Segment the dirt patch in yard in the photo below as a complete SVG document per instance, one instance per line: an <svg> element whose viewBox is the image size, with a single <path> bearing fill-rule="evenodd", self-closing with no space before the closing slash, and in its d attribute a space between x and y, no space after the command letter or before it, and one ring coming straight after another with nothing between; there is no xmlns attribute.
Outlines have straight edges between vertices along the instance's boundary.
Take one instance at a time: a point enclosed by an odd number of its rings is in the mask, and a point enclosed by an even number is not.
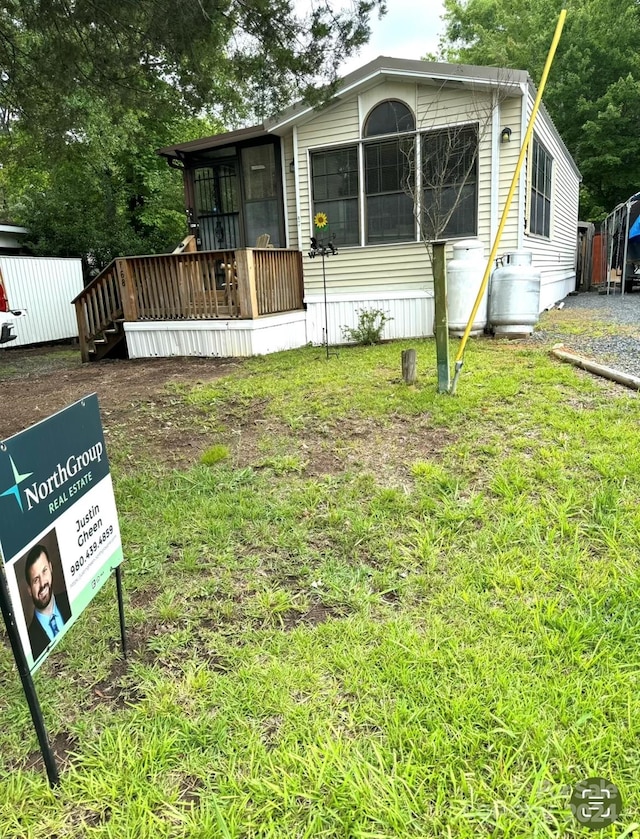
<svg viewBox="0 0 640 839"><path fill-rule="evenodd" d="M444 450L456 442L458 436L448 430L433 425L428 414L413 416L391 416L382 422L374 419L355 416L341 419L339 427L316 429L309 427L304 432L284 431L278 421L252 411L245 424L226 436L234 466L273 469L278 475L285 472L298 473L308 477L319 477L354 471L372 472L388 486L411 486L412 482L409 477L411 465L420 460L432 461L440 459Z"/></svg>
<svg viewBox="0 0 640 839"><path fill-rule="evenodd" d="M409 468L414 461L437 459L446 447L455 442L455 435L431 425L428 413L413 417L399 416L386 418L384 422L356 416L341 421L335 429L321 423L296 431L284 428L279 421L268 415L268 399L257 400L238 407L237 415L227 403L219 414L184 401L175 386L204 384L242 370L242 360L186 358L141 360L106 360L96 364L81 364L78 348L56 346L0 351L0 439L5 439L90 393L97 392L110 458L125 466L153 462L160 467L190 468L213 443L226 443L230 448L232 466L274 470L277 475L291 470L312 478L358 470L370 471L392 486L409 484Z"/></svg>
<svg viewBox="0 0 640 839"><path fill-rule="evenodd" d="M239 369L241 361L194 358L102 361L96 364L80 364L79 350L57 346L43 348L7 350L0 352L0 439L6 438L93 392L97 393L108 445L113 441L125 446L131 458L136 459L136 453L171 466L190 465L207 445L210 427L204 414L195 407L185 408L184 402L166 387L171 384L208 382Z"/></svg>

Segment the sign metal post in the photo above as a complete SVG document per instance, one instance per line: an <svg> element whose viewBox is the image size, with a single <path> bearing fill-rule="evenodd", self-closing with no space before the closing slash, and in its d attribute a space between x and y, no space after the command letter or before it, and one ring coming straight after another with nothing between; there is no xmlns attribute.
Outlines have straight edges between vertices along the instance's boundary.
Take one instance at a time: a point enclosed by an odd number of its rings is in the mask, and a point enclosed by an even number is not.
<svg viewBox="0 0 640 839"><path fill-rule="evenodd" d="M33 675L115 571L122 652L127 658L127 644L120 563L123 559L118 519L97 398L93 394L12 437L0 442L0 607L38 739L50 785L54 788L59 782L58 768L50 745L33 679Z"/></svg>

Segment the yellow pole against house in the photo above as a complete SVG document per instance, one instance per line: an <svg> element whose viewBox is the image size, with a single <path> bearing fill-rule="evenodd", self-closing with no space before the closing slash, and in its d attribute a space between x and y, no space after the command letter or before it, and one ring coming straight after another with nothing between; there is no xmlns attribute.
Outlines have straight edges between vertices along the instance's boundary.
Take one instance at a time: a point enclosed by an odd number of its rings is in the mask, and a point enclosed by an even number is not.
<svg viewBox="0 0 640 839"><path fill-rule="evenodd" d="M510 188L508 193L500 222L487 263L481 286L467 324L455 361L455 371L450 393L455 394L459 375L462 368L465 348L479 307L487 286L492 267L506 222L528 147L546 83L566 18L567 12L564 8L560 14L551 46L547 58L531 115L522 145Z"/></svg>

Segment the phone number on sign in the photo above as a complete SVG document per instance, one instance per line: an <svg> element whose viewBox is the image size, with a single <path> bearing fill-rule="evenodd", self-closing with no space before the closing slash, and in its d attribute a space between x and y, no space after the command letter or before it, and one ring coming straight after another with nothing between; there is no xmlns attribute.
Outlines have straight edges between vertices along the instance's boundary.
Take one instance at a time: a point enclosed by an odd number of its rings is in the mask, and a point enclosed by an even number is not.
<svg viewBox="0 0 640 839"><path fill-rule="evenodd" d="M104 544L108 542L114 532L114 525L108 525L97 539L87 546L85 551L70 567L71 574L75 575L97 553Z"/></svg>

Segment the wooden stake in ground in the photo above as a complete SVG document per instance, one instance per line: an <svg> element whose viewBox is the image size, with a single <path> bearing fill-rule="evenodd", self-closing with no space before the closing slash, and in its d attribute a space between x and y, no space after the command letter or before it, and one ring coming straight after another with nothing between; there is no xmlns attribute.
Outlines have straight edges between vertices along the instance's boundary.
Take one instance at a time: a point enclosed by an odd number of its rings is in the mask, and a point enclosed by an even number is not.
<svg viewBox="0 0 640 839"><path fill-rule="evenodd" d="M402 373L405 383L410 384L414 384L417 379L417 366L416 349L402 350Z"/></svg>
<svg viewBox="0 0 640 839"><path fill-rule="evenodd" d="M433 262L435 309L435 330L438 378L438 393L449 393L450 385L449 347L447 300L447 290L445 252L446 242L433 242Z"/></svg>

